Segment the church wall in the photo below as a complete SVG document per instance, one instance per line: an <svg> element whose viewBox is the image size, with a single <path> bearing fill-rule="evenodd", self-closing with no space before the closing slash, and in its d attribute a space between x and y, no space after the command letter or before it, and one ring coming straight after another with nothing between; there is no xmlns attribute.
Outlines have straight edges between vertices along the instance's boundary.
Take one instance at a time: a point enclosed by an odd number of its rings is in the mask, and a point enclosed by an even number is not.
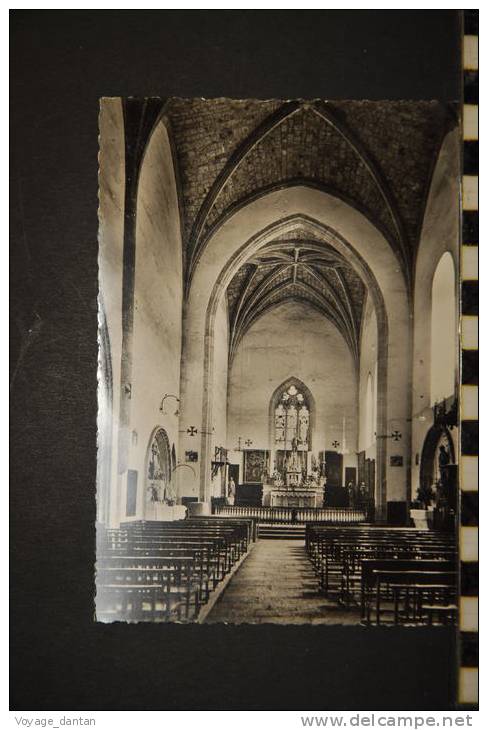
<svg viewBox="0 0 488 730"><path fill-rule="evenodd" d="M336 440L342 444L343 417L346 417L346 446L353 454L354 466L357 434L356 379L352 356L342 336L328 320L308 306L290 300L265 314L245 334L236 352L229 375L229 401L227 441L230 448L236 446L240 435L243 447L246 439L252 439L252 449L268 449L274 445L269 443L269 404L275 389L290 377L295 376L307 386L314 397L316 410L314 430L312 436L312 451L318 456L319 451L333 449L332 442ZM240 455L234 452L230 454L231 463L241 463Z"/></svg>
<svg viewBox="0 0 488 730"><path fill-rule="evenodd" d="M188 497L201 499L200 471L202 455L201 441L203 428L210 432L208 436L210 444L211 458L213 459L215 446L226 446L227 420L227 378L228 356L228 317L226 296L222 296L218 304L215 317L213 371L210 376L213 395L208 423L204 425L202 421L202 396L208 387L203 384L202 364L205 357L205 338L202 332L193 329L191 320L183 317L183 335L184 339L181 362L181 397L179 426L181 459L185 460L185 452L191 452L198 459L192 463L193 474L187 469L181 469L178 475L178 487L179 497ZM209 494L205 497L220 496L220 472L218 477L211 481Z"/></svg>
<svg viewBox="0 0 488 730"><path fill-rule="evenodd" d="M460 198L459 175L459 130L455 129L447 135L440 151L431 184L424 218L415 272L414 313L413 394L412 411L412 472L411 491L414 499L419 483L420 459L426 434L433 423L430 386L432 282L439 260L447 250L452 256L456 273L459 267L459 222ZM458 288L456 284L456 302L458 307ZM459 376L457 371L456 382ZM453 435L456 441L455 431Z"/></svg>
<svg viewBox="0 0 488 730"><path fill-rule="evenodd" d="M368 296L365 303L361 335L360 354L359 404L359 428L358 451L365 451L366 458L376 459L376 440L373 435L373 440L367 438L368 429L366 421L369 416L367 412L367 399L368 377L370 372L375 386L372 393L377 394L377 389L376 385L377 377L377 321L372 299ZM373 414L377 412L376 404L373 398ZM375 423L373 431L377 431Z"/></svg>
<svg viewBox="0 0 488 730"><path fill-rule="evenodd" d="M104 483L97 486L98 515L101 520L116 524L118 519L117 472L117 440L119 413L120 373L122 336L122 285L125 173L124 126L121 99L105 99L101 102L99 119L100 139L99 164L99 311L102 307L107 326L110 350L108 354L112 373L112 399L111 412L98 414L98 425L100 433L106 424L111 438L99 440L98 474L103 476ZM105 490L110 491L110 498L105 494ZM107 400L101 397L100 405Z"/></svg>
<svg viewBox="0 0 488 730"><path fill-rule="evenodd" d="M212 444L212 454L215 447L226 447L227 441L227 407L228 373L228 317L226 296L222 298L216 314L215 327L216 336L215 341L215 350L214 371L213 375L214 383L213 391L214 395L212 414L212 426L214 430ZM221 496L221 472L213 479L212 488L213 496Z"/></svg>
<svg viewBox="0 0 488 730"><path fill-rule="evenodd" d="M164 124L160 122L149 141L140 175L137 205L135 293L134 310L133 376L131 399L131 427L132 435L128 468L138 471L136 519L144 516L146 496L146 458L152 434L158 425L166 430L171 448L174 443L178 461L178 417L175 413L178 405L174 398L165 399L164 414L160 412L160 404L165 393L179 395L181 339L182 277L182 248L176 183L168 135ZM125 519L125 495L123 495L121 517ZM175 475L171 483L176 486Z"/></svg>
<svg viewBox="0 0 488 730"><path fill-rule="evenodd" d="M205 341L204 322L200 322L201 328L196 327L194 318L188 316L188 312L184 310L183 321L183 339L181 365L180 392L181 396L179 426L180 438L180 450L182 457L186 458L185 454L192 454L193 460L191 464L194 475L187 469L180 469L178 475L178 489L180 497L201 498L201 488L200 469L202 461L202 418L204 387L203 366L205 355ZM201 297L198 297L199 301L196 306L200 316L203 314Z"/></svg>

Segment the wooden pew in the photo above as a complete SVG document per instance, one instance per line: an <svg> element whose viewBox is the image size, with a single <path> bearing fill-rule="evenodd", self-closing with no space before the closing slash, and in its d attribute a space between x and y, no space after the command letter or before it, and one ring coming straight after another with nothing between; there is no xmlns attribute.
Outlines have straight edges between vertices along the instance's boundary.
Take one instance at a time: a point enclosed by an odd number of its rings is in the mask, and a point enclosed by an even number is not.
<svg viewBox="0 0 488 730"><path fill-rule="evenodd" d="M447 576L449 581L455 576L455 564L453 560L397 559L367 559L362 561L361 568L361 619L370 624L371 610L372 604L376 600L377 622L379 624L380 612L380 607L378 603L383 598L388 599L390 594L390 583L398 587L411 584L422 585L429 583L435 574ZM425 579L417 576L427 576Z"/></svg>
<svg viewBox="0 0 488 730"><path fill-rule="evenodd" d="M207 601L210 593L248 549L250 543L255 537L253 520L245 519L227 519L204 517L169 522L143 521L124 523L119 529L104 529L97 532L97 612L102 618L117 617L121 620L151 621L188 620L196 618L201 605Z"/></svg>
<svg viewBox="0 0 488 730"><path fill-rule="evenodd" d="M372 594L379 602L376 609L377 622L381 622L385 616L392 617L393 622L407 620L415 622L428 621L433 622L435 616L451 621L456 613L453 599L456 570L456 551L454 536L406 528L394 528L370 526L347 527L315 525L307 525L306 536L306 549L319 578L323 590L326 595L332 592L343 606L353 608L360 605L362 620L370 624L373 603Z"/></svg>
<svg viewBox="0 0 488 730"><path fill-rule="evenodd" d="M153 567L129 565L123 566L105 565L97 570L97 609L103 616L118 608L121 619L138 621L175 618L179 620L187 620L197 615L200 603L198 586L194 585L191 578L191 570L188 563L186 572L182 572L181 564L176 567L168 564L167 559L164 564ZM144 604L149 604L149 609L144 610ZM120 601L119 609L116 601Z"/></svg>
<svg viewBox="0 0 488 730"><path fill-rule="evenodd" d="M399 606L403 597L404 602L404 617L407 622L418 623L422 615L419 604L419 596L422 592L427 592L432 603L444 606L451 602L456 589L456 571L430 570L380 570L373 571L376 587L376 625L380 625L382 615L387 614L393 614L395 624L399 623L400 613ZM370 622L370 613L367 606L366 624ZM388 604L385 608L385 599ZM389 596L391 590L393 596ZM391 605L390 597L394 606Z"/></svg>

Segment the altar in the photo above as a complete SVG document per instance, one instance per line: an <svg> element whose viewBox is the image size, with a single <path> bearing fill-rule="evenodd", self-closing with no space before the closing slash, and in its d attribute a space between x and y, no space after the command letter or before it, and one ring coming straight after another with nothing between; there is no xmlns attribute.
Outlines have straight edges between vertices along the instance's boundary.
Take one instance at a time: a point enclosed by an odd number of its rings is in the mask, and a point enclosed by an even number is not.
<svg viewBox="0 0 488 730"><path fill-rule="evenodd" d="M263 484L262 506L283 507L310 508L318 508L323 506L324 492L324 487L316 484L303 486L277 486L274 484Z"/></svg>
<svg viewBox="0 0 488 730"><path fill-rule="evenodd" d="M297 440L293 438L291 452L286 455L282 471L275 471L270 479L263 483L262 506L302 508L319 508L323 507L325 480L321 478L317 467L308 474L306 466L302 466L297 447Z"/></svg>

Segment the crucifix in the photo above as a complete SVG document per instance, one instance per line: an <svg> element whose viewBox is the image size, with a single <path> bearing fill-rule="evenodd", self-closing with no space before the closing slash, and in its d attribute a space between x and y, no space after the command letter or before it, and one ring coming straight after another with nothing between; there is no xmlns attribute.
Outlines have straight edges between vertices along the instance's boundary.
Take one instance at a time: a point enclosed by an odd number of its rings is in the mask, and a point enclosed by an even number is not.
<svg viewBox="0 0 488 730"><path fill-rule="evenodd" d="M235 450L240 452L241 450L242 452L242 438L240 435L238 438L238 444ZM253 442L249 439L247 439L244 443L247 447L251 446Z"/></svg>
<svg viewBox="0 0 488 730"><path fill-rule="evenodd" d="M394 441L398 441L402 438L402 434L398 430L394 430L391 434L377 434L375 431L375 435L374 433L376 439L388 439L390 438L394 440Z"/></svg>

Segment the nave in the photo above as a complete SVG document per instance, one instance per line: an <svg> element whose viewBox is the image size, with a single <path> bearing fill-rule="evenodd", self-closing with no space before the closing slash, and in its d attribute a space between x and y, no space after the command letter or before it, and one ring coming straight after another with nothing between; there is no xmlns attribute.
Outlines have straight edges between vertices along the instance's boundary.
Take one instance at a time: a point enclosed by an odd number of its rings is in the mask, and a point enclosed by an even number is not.
<svg viewBox="0 0 488 730"><path fill-rule="evenodd" d="M453 108L433 102L348 102L171 98L166 100L106 99L100 115L100 323L97 502L97 619L104 621L291 621L380 625L455 622L453 539L457 522L460 385L458 347L459 279L459 130Z"/></svg>
<svg viewBox="0 0 488 730"><path fill-rule="evenodd" d="M357 616L352 612L348 612L320 592L319 580L307 555L304 544L301 540L261 539L255 545L243 564L229 582L222 595L206 619L205 623L243 623L260 624L264 623L287 624L357 624Z"/></svg>
<svg viewBox="0 0 488 730"><path fill-rule="evenodd" d="M314 524L287 526L274 533L252 519L201 517L168 523L154 522L131 523L99 534L97 572L97 618L102 621L232 623L320 624L407 625L442 625L456 622L456 556L452 535L419 530L362 525Z"/></svg>

